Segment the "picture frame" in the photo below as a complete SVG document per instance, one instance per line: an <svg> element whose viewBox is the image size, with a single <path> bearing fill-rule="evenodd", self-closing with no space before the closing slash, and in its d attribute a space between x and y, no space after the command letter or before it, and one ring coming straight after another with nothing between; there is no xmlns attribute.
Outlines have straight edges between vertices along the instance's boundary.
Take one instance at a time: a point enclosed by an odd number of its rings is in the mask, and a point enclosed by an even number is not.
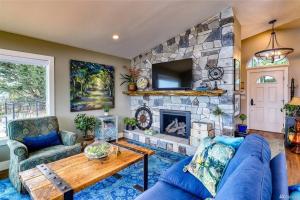
<svg viewBox="0 0 300 200"><path fill-rule="evenodd" d="M241 84L240 77L241 69L240 65L240 61L237 59L233 59L234 71L234 91L240 91L240 82Z"/></svg>
<svg viewBox="0 0 300 200"><path fill-rule="evenodd" d="M240 115L241 109L241 95L239 94L234 94L234 116L236 117Z"/></svg>
<svg viewBox="0 0 300 200"><path fill-rule="evenodd" d="M115 71L113 66L108 65L76 60L70 60L70 111L75 112L93 110L98 110L103 109L106 105L110 108L114 108L115 104L115 97L114 90L115 92L114 80L114 76Z"/></svg>

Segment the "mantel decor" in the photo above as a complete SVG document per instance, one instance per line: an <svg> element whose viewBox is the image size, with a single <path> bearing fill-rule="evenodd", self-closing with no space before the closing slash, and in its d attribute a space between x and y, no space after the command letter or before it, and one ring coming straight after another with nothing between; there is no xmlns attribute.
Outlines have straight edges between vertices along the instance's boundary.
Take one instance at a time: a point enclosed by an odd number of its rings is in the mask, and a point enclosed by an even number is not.
<svg viewBox="0 0 300 200"><path fill-rule="evenodd" d="M225 93L227 91L220 89L216 90L199 91L191 90L155 90L143 91L139 91L129 92L131 91L125 92L124 90L123 94L125 94L129 96L220 96Z"/></svg>

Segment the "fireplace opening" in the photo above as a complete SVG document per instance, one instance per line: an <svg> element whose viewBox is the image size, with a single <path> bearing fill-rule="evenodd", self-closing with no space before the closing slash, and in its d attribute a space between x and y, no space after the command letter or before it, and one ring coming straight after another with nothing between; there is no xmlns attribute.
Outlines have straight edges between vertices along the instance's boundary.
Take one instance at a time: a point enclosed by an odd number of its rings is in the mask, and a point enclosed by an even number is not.
<svg viewBox="0 0 300 200"><path fill-rule="evenodd" d="M191 113L187 111L164 110L163 110L160 110L160 133L165 134L183 138L189 138L190 134L191 124Z"/></svg>

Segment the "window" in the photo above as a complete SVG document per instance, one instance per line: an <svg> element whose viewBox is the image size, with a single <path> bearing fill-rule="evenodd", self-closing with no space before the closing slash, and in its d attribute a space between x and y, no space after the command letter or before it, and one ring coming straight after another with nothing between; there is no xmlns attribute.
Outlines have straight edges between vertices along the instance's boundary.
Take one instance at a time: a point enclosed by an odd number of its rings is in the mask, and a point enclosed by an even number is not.
<svg viewBox="0 0 300 200"><path fill-rule="evenodd" d="M53 79L54 75L53 73L54 61L53 57L44 56L0 49L0 139L6 136L8 122L14 119L19 119L36 117L50 115L54 115L54 83Z"/></svg>
<svg viewBox="0 0 300 200"><path fill-rule="evenodd" d="M261 77L257 79L256 83L260 84L271 83L276 83L276 79L274 77L266 75L267 76L261 76Z"/></svg>
<svg viewBox="0 0 300 200"><path fill-rule="evenodd" d="M275 61L274 63L267 61L262 60L255 57L253 57L248 63L247 67L250 68L260 67L275 66L285 65L289 65L289 62L287 58L285 58L279 61Z"/></svg>

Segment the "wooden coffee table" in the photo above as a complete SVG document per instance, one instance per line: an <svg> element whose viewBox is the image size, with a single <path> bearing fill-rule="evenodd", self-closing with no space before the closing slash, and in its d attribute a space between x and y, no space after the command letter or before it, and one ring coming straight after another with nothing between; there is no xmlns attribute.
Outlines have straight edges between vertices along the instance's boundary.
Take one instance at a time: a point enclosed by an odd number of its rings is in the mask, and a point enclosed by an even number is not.
<svg viewBox="0 0 300 200"><path fill-rule="evenodd" d="M120 171L141 160L144 160L144 186L136 186L135 189L146 190L148 187L148 156L154 154L154 151L143 147L128 143L125 141L119 141L115 146L119 146L120 154L113 153L106 158L97 160L89 160L83 153L66 158L44 165L40 165L35 168L21 172L20 173L20 179L32 198L37 200L60 199L73 199L73 194L110 176L115 175Z"/></svg>

